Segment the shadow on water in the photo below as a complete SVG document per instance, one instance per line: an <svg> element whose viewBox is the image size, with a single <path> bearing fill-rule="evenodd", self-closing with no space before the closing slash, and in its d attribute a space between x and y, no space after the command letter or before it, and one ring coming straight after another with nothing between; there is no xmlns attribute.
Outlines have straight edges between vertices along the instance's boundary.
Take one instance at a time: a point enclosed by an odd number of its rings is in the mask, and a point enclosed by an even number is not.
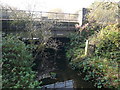
<svg viewBox="0 0 120 90"><path fill-rule="evenodd" d="M56 64L55 65L56 69L50 72L53 73L54 78L49 77L42 79L40 80L42 80L42 84L43 86L59 82L63 82L65 81L72 80L74 82L73 85L74 88L95 88L92 83L84 81L81 76L79 76L77 72L73 70L68 66L68 62L67 62L65 49L64 46L66 45L63 45L59 46L59 47L56 53L57 53L55 60ZM64 39L59 40L63 42L61 43L65 43L64 44L70 40L66 39L66 40ZM41 73L40 71L39 73Z"/></svg>

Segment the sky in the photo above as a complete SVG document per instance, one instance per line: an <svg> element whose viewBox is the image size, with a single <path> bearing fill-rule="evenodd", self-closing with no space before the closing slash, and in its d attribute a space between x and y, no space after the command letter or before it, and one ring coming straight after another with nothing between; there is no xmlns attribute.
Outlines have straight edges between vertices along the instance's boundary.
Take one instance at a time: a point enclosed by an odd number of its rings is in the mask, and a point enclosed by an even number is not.
<svg viewBox="0 0 120 90"><path fill-rule="evenodd" d="M59 8L63 10L63 12L68 13L73 13L79 10L84 7L88 7L95 1L102 1L100 0L0 0L0 4L12 6L17 8L21 10L28 10L43 11L49 11L55 8ZM120 1L118 0L110 0L113 1Z"/></svg>

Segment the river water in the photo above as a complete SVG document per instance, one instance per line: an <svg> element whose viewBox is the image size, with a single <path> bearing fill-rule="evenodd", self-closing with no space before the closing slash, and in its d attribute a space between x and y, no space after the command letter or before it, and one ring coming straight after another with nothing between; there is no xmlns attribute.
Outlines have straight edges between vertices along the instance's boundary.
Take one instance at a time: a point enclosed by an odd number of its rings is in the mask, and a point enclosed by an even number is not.
<svg viewBox="0 0 120 90"><path fill-rule="evenodd" d="M52 59L48 58L47 62L51 61L53 58L55 59L54 62L55 60L55 69L51 70L51 71L49 70L42 74L46 74L44 78L39 80L43 81L42 82L41 86L42 85L43 86L50 87L51 89L52 85L57 85L56 89L57 88L61 87L64 88L65 88L65 85L62 83L67 82L68 85L69 83L69 87L67 88L95 88L91 82L84 81L82 78L82 76L78 75L78 72L71 69L70 65L69 67L69 62L67 60L66 56L65 45L60 45L57 51L58 52L52 53L52 55L54 54L57 56L50 58ZM48 66L50 69L50 67L54 66L53 64L52 66L52 63L50 63L51 65ZM47 65L48 64L44 64L44 67L46 67ZM40 73L39 76L41 77ZM41 73L41 72L42 71L38 72ZM49 55L50 57L50 54Z"/></svg>
<svg viewBox="0 0 120 90"><path fill-rule="evenodd" d="M71 83L72 80L73 84L70 84L72 85L68 87L69 89L69 87L78 88L95 88L92 83L84 81L81 76L78 75L77 72L74 71L70 68L68 67L63 70L57 70L52 72L56 73L56 77L54 81L54 79L47 78L49 79L43 80L44 85L48 85L53 84L60 82L64 82L63 83L66 81L71 81L67 83L69 84L70 83ZM58 88L60 87L62 86L58 86ZM64 85L63 86L64 88Z"/></svg>

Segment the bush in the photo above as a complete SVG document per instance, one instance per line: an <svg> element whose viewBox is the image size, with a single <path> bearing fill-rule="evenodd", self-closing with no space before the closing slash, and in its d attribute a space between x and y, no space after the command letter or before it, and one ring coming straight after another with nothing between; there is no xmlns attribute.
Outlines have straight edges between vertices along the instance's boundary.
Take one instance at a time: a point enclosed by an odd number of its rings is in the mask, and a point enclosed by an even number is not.
<svg viewBox="0 0 120 90"><path fill-rule="evenodd" d="M77 56L78 56L79 53L80 55L84 53L85 42L84 44L85 40L84 36L79 34L80 33L73 33L75 34L71 34L70 37L69 35L70 41L67 45L66 48L67 54L66 52L67 57L69 60L73 59Z"/></svg>
<svg viewBox="0 0 120 90"><path fill-rule="evenodd" d="M84 53L85 43L86 39L87 39L91 36L96 33L101 29L101 25L100 25L96 23L92 23L90 24L83 29L80 29L80 32L78 32L70 34L68 38L70 38L70 42L68 44L66 48L67 52L67 55L68 59L75 59L77 55L77 58L81 57L80 58L82 57L80 56L84 57Z"/></svg>
<svg viewBox="0 0 120 90"><path fill-rule="evenodd" d="M32 88L39 87L39 83L40 84L36 79L35 81L36 77L36 73L34 71L33 72L31 68L33 65L32 53L31 55L27 50L27 48L23 42L19 40L15 37L11 35L7 36L3 38L3 43L2 48L3 48L2 52L3 56L2 62L3 60L2 72L2 76L3 88Z"/></svg>
<svg viewBox="0 0 120 90"><path fill-rule="evenodd" d="M118 26L116 25L112 25L108 26L103 29L95 36L90 39L90 43L96 45L96 49L95 52L96 56L102 56L110 59L114 59L115 60L116 59L119 63L120 61L119 62L120 58L120 53L119 55L120 51L119 53L120 49L120 29L116 27Z"/></svg>
<svg viewBox="0 0 120 90"><path fill-rule="evenodd" d="M89 39L91 44L95 45L96 47L95 51L93 55L82 58L80 57L82 57L84 53L79 54L77 51L79 51L79 52L84 49L81 48L79 47L74 46L76 47L69 49L72 51L73 55L72 61L70 63L73 69L79 70L83 75L84 76L84 80L91 81L93 81L96 87L99 88L105 87L106 88L116 88L120 87L118 86L120 81L119 77L118 73L119 74L120 55L120 29L116 26L118 25L111 25L104 28L98 33ZM77 48L75 51L74 48ZM72 54L67 53L70 55ZM73 54L76 53L78 54Z"/></svg>
<svg viewBox="0 0 120 90"><path fill-rule="evenodd" d="M102 29L97 36L98 37L96 37L93 39L91 40L93 40L98 43L95 43L96 47L95 54L93 57L98 57L99 55L99 59L95 59L95 61L92 61L92 58L91 61L93 63L92 65L91 63L92 67L94 63L94 65L97 65L94 67L97 67L97 69L102 70L103 75L104 74L100 79L103 81L107 81L103 83L103 86L106 87L113 87L117 88L118 86L118 84L120 80L118 76L119 70L118 72L119 68L118 68L120 61L120 29L116 27L118 26L116 25L112 25L108 26Z"/></svg>

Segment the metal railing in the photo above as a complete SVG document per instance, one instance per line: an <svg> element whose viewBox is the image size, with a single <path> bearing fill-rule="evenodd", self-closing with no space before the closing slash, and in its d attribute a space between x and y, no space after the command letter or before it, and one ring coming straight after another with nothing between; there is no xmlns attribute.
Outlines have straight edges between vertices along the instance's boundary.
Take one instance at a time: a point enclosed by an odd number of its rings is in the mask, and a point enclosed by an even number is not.
<svg viewBox="0 0 120 90"><path fill-rule="evenodd" d="M19 20L17 19L21 20L19 19L25 19L26 18L38 21L45 20L55 20L60 21L73 22L77 22L78 18L78 14L64 13L50 12L37 11L33 11L21 10L16 10L6 9L2 9L2 20Z"/></svg>

